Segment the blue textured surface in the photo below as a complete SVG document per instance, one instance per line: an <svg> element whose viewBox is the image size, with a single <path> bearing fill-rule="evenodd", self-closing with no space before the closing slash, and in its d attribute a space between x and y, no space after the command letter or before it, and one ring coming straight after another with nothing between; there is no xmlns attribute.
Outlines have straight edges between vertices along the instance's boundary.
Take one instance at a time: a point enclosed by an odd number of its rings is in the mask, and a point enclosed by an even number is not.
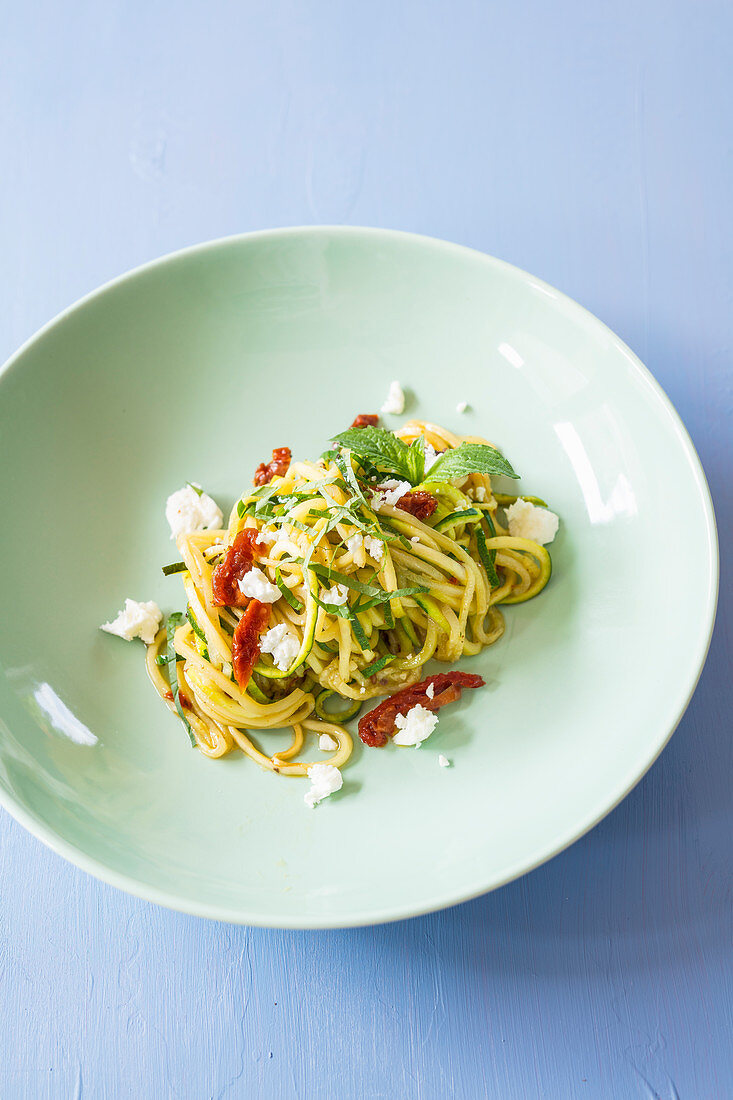
<svg viewBox="0 0 733 1100"><path fill-rule="evenodd" d="M696 695L670 746L634 792L597 829L551 863L494 894L444 913L396 925L348 932L287 934L217 925L160 910L91 880L46 850L4 814L0 818L1 1097L446 1097L718 1100L733 1095L731 959L731 575L730 571L733 306L733 8L724 0L619 2L381 2L107 3L38 1L4 10L0 60L0 359L62 307L113 275L176 247L235 231L320 221L384 225L433 234L478 247L535 272L596 312L639 353L676 403L700 452L715 497L723 551L722 601L711 654Z"/></svg>

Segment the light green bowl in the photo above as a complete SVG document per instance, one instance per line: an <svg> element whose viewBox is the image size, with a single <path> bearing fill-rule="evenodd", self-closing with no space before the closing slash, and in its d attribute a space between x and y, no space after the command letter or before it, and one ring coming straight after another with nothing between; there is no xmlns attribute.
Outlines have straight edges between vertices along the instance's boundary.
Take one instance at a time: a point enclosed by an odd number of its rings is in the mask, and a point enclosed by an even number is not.
<svg viewBox="0 0 733 1100"><path fill-rule="evenodd" d="M120 278L66 311L17 352L0 378L2 617L0 623L0 781L2 802L18 820L56 851L107 882L162 904L214 918L282 927L320 927L379 922L442 907L494 888L548 859L591 827L629 791L661 751L691 697L708 648L716 601L717 555L714 517L705 479L686 431L659 387L626 346L595 318L543 282L490 257L443 242L379 229L307 228L251 234L183 251ZM439 729L420 750L356 748L341 792L310 812L303 803L304 781L268 775L238 753L212 762L191 749L181 724L162 707L146 677L142 648L99 632L128 596L181 609L180 578L163 579L160 565L177 557L164 517L165 497L188 480L198 480L228 510L272 446L289 444L297 456L315 456L357 413L377 411L393 378L410 390L409 414L492 439L521 473L523 491L543 496L562 517L550 585L536 601L507 608L505 638L461 667L483 673L488 685L442 713ZM282 747L285 735L269 734L263 743ZM439 752L454 762L450 770L438 767Z"/></svg>

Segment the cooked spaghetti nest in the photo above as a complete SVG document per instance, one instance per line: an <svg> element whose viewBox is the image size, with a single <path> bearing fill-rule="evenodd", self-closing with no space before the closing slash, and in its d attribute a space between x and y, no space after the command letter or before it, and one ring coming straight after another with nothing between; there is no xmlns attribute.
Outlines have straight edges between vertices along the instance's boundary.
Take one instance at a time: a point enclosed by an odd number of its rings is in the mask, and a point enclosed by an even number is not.
<svg viewBox="0 0 733 1100"><path fill-rule="evenodd" d="M499 504L487 474L475 473L445 482L431 482L429 472L417 489L429 492L439 501L436 511L425 521L364 491L363 473L347 450L346 454L329 452L319 461L292 461L286 474L244 494L232 511L227 530L205 530L178 536L177 544L186 569L180 568L188 604L187 617L173 634L178 688L187 703L185 716L201 753L217 759L237 747L265 768L286 775L304 775L315 762L342 767L352 753L352 739L342 722L355 716L365 700L392 693L421 679L424 665L432 658L445 663L476 654L502 637L505 622L497 604L527 600L542 590L550 574L550 558L545 548L532 540L510 536L497 514ZM271 656L261 654L243 691L233 675L232 636L244 609L214 604L211 575L238 533L249 526L257 529L268 548L254 562L284 594L272 605L270 627L282 624L299 639L298 655L286 671L276 667ZM486 443L478 437L460 437L434 424L411 420L393 433L407 445L420 436L437 452L465 443ZM147 653L147 670L157 690L172 712L180 714L160 665L167 632L161 629ZM275 753L258 748L248 732L278 730L292 726L291 742ZM338 747L307 762L293 761L304 749L306 733L329 734ZM348 590L348 602L339 605L328 598L336 584ZM368 551L372 538L384 545L378 558ZM389 478L390 474L371 475L375 487ZM349 709L332 710L328 704L340 699Z"/></svg>

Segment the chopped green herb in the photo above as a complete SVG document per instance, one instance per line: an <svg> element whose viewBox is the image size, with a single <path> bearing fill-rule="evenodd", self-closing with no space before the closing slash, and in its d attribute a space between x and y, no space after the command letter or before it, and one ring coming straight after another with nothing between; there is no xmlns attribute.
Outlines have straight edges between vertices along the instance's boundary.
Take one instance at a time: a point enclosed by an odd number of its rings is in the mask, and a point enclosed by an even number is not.
<svg viewBox="0 0 733 1100"><path fill-rule="evenodd" d="M168 663L168 677L174 703L179 716L186 727L192 746L196 747L197 741L180 703L177 670L177 657L174 647L174 635L176 630L184 621L183 613L175 612L168 617L166 628Z"/></svg>
<svg viewBox="0 0 733 1100"><path fill-rule="evenodd" d="M186 571L188 567L185 562L176 562L162 567L162 571L165 576L167 576L181 572Z"/></svg>
<svg viewBox="0 0 733 1100"><path fill-rule="evenodd" d="M428 592L429 589L421 585L389 591L370 584L366 584L352 577L337 571L328 566L324 566L316 563L310 563L309 568L320 578L342 584L370 598L375 598L378 602L387 601L404 596L412 595L422 592Z"/></svg>
<svg viewBox="0 0 733 1100"><path fill-rule="evenodd" d="M292 609L299 613L303 610L303 603L295 597L284 581L279 567L276 567L275 576L276 583L286 601Z"/></svg>

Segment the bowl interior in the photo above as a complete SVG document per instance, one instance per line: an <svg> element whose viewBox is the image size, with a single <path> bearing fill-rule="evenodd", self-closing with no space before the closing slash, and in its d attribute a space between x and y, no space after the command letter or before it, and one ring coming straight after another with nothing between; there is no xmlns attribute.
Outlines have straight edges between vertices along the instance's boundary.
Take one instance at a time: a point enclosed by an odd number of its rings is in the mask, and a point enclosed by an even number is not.
<svg viewBox="0 0 733 1100"><path fill-rule="evenodd" d="M3 611L0 623L0 787L9 809L54 848L105 879L158 901L210 916L283 926L339 925L406 915L474 895L530 868L580 834L621 798L659 752L690 696L706 651L715 602L715 534L704 479L685 432L658 387L619 340L581 308L532 277L482 255L443 243L380 231L312 229L257 234L188 250L125 277L71 309L22 349L0 379ZM288 443L296 454L315 456L356 413L377 411L394 377L410 391L407 413L496 441L522 475L522 490L545 497L562 518L551 583L538 600L506 609L506 636L464 667L482 672L489 685L442 714L437 733L419 750L356 750L341 793L311 812L303 804L304 783L265 774L238 753L214 762L191 750L181 725L161 707L146 677L141 643L127 644L98 631L128 597L156 600L165 611L182 608L182 586L159 567L177 556L164 519L165 498L187 480L198 480L227 510L271 447ZM263 735L263 744L284 745L283 733ZM449 770L437 766L441 751L454 762Z"/></svg>

